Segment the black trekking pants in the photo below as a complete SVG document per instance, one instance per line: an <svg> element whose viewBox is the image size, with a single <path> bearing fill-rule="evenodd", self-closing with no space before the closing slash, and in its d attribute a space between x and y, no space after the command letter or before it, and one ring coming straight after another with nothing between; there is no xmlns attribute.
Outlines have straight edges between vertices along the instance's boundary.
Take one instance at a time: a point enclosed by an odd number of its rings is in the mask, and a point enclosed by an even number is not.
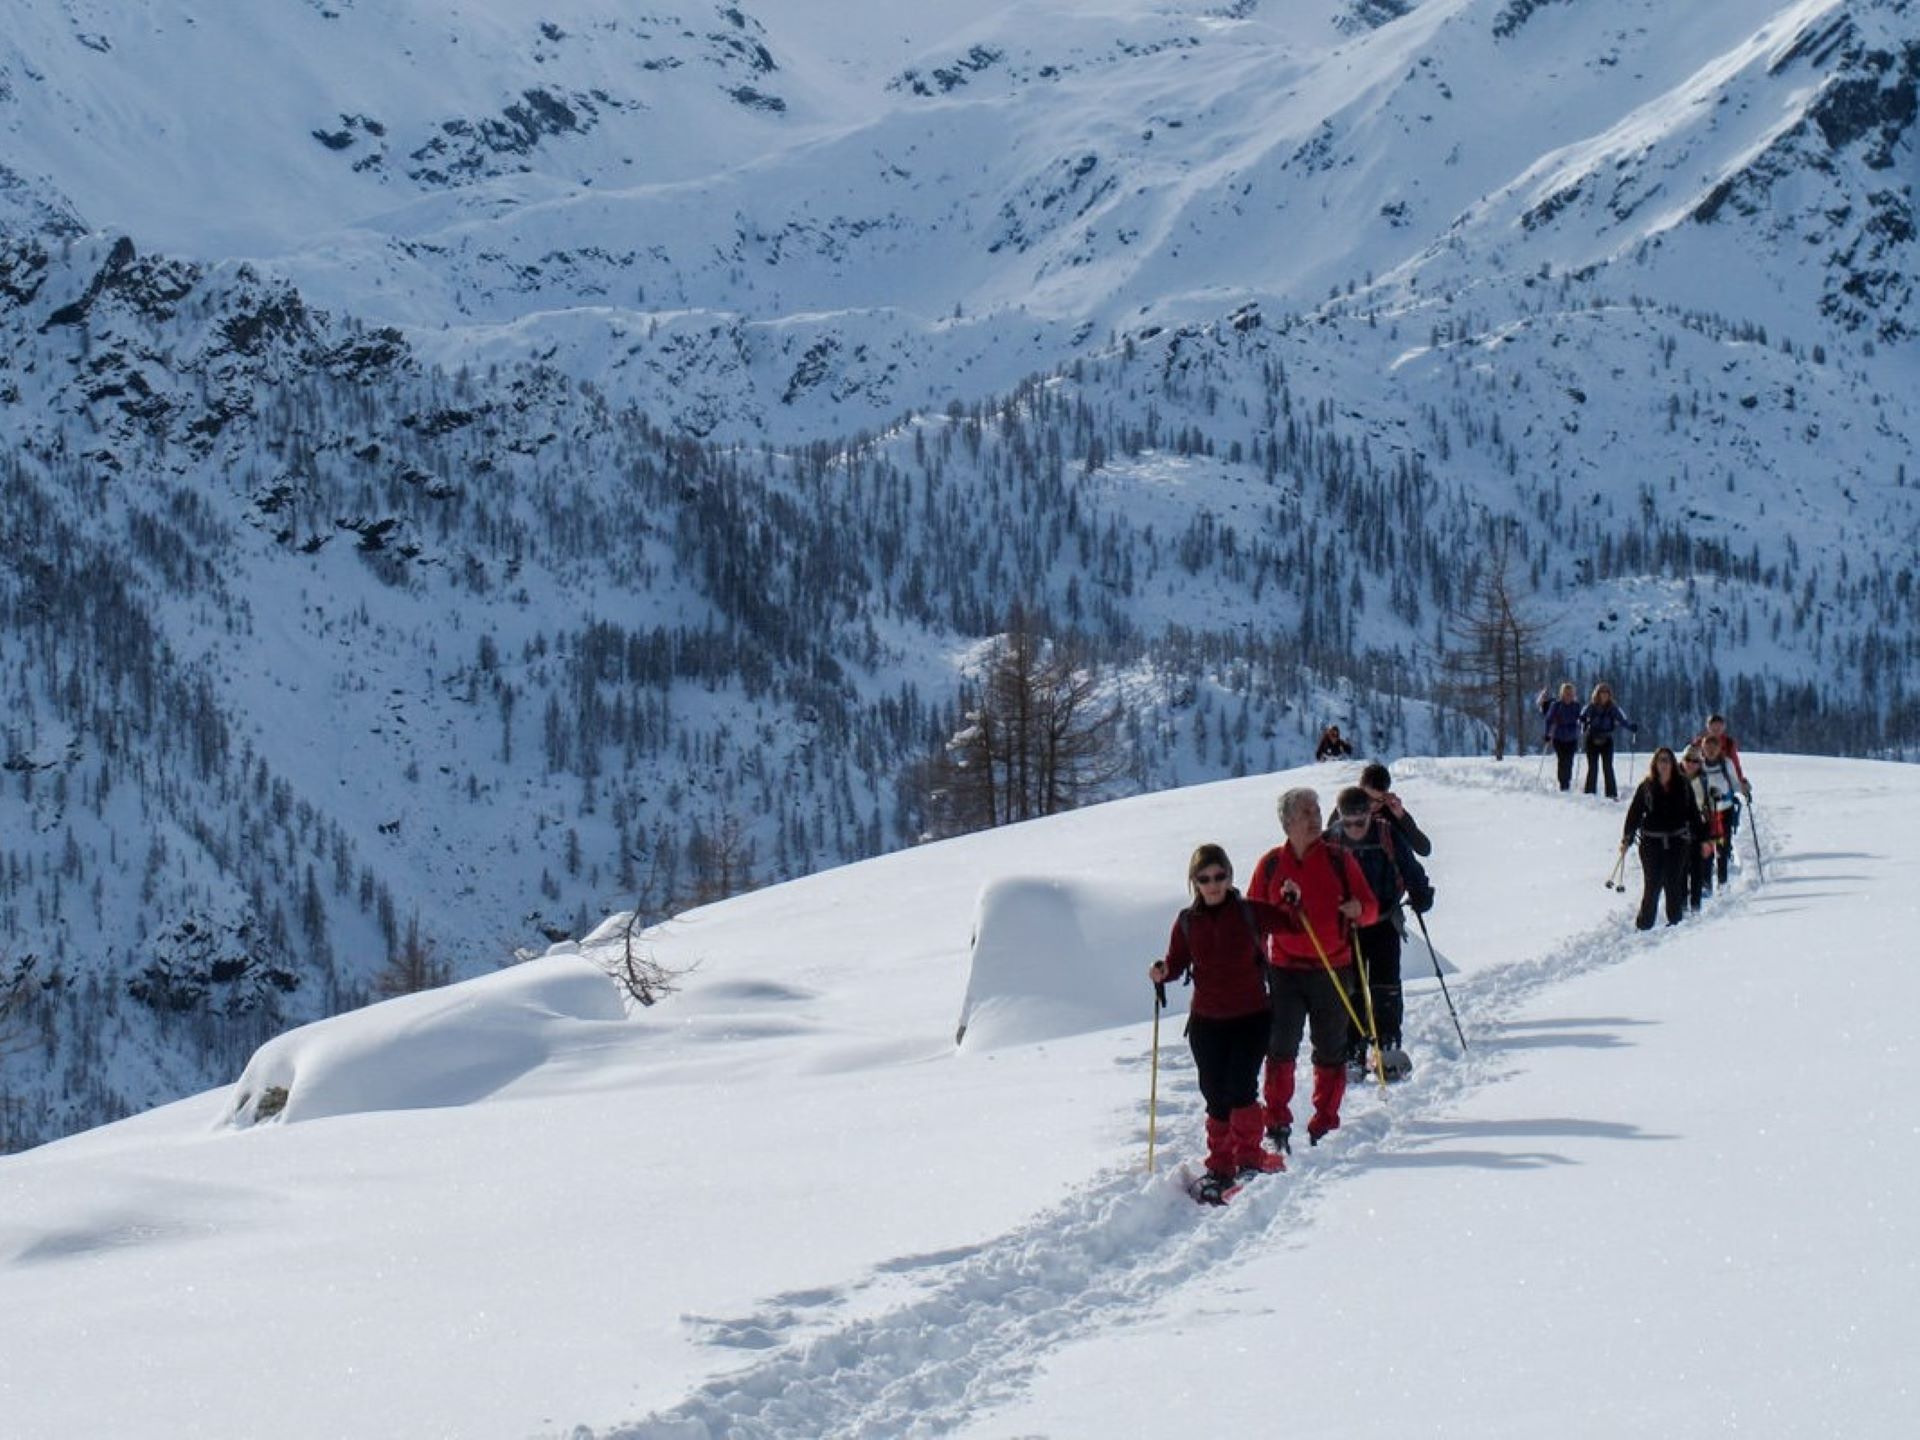
<svg viewBox="0 0 1920 1440"><path fill-rule="evenodd" d="M1191 1016L1187 1026L1188 1043L1196 1065L1198 1083L1210 1118L1225 1121L1234 1110L1258 1103L1261 1068L1267 1052L1271 1023L1271 1011L1263 1010L1225 1020Z"/></svg>
<svg viewBox="0 0 1920 1440"><path fill-rule="evenodd" d="M1357 931L1359 961L1355 969L1364 968L1378 1037L1383 1048L1401 1046L1404 1009L1401 972L1403 937L1391 918ZM1351 1034L1349 1046L1349 1056L1365 1057L1367 1038L1361 1034ZM1363 1023L1368 1017L1363 999L1358 1008Z"/></svg>
<svg viewBox="0 0 1920 1440"><path fill-rule="evenodd" d="M1643 872L1644 888L1635 926L1641 930L1652 929L1660 900L1664 897L1667 925L1678 924L1684 915L1687 895L1687 880L1694 848L1687 832L1674 835L1651 835L1643 833L1639 843L1639 854Z"/></svg>
<svg viewBox="0 0 1920 1440"><path fill-rule="evenodd" d="M1606 795L1610 799L1617 799L1617 788L1613 766L1613 746L1610 738L1603 742L1588 741L1585 748L1587 764L1583 792L1590 795L1596 793L1596 781L1599 767L1604 769Z"/></svg>
<svg viewBox="0 0 1920 1440"><path fill-rule="evenodd" d="M1552 744L1556 759L1556 770L1559 788L1563 793L1570 790L1576 756L1579 746L1576 740L1561 741L1555 740Z"/></svg>
<svg viewBox="0 0 1920 1440"><path fill-rule="evenodd" d="M1339 987L1324 967L1310 970L1276 966L1270 968L1269 975L1273 1008L1268 1054L1289 1063L1297 1060L1303 1035L1310 1023L1312 1064L1328 1066L1344 1064L1350 1027L1348 1013L1356 985L1352 964L1334 968Z"/></svg>
<svg viewBox="0 0 1920 1440"><path fill-rule="evenodd" d="M1740 810L1737 804L1721 813L1723 832L1716 845L1715 864L1719 884L1723 886L1728 882L1729 863L1739 824Z"/></svg>

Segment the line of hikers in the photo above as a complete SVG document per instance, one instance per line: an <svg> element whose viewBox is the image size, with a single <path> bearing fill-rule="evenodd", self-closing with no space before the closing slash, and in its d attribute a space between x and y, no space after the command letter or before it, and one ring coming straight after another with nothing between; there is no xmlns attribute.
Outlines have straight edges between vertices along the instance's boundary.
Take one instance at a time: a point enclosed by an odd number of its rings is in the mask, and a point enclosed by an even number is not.
<svg viewBox="0 0 1920 1440"><path fill-rule="evenodd" d="M1193 986L1186 1031L1206 1109L1206 1160L1195 1198L1218 1205L1249 1174L1282 1170L1291 1147L1297 1063L1303 1039L1309 1040L1313 1080L1306 1131L1312 1145L1337 1128L1348 1079L1374 1073L1385 1082L1412 1072L1401 1043L1404 1008L1400 971L1407 910L1424 917L1436 897L1421 861L1433 844L1393 792L1389 770L1375 761L1338 797L1333 823L1324 825L1318 792L1304 785L1282 792L1276 809L1285 840L1262 855L1243 894L1235 887L1232 860L1217 843L1198 846L1187 867L1192 904L1176 917L1164 956L1147 971L1156 987L1184 979ZM1733 839L1752 789L1724 717L1714 713L1682 754L1658 746L1627 810L1620 848L1621 863L1637 839L1645 883L1636 925L1649 930L1662 898L1670 926L1727 880ZM1588 793L1594 789L1594 750L1601 750L1609 797L1614 797L1610 735L1628 723L1605 684L1596 687L1588 708L1602 707L1603 746L1589 745ZM1566 790L1572 756L1563 752L1561 788Z"/></svg>
<svg viewBox="0 0 1920 1440"><path fill-rule="evenodd" d="M1745 774L1736 739L1727 732L1724 716L1711 714L1702 732L1679 754L1664 744L1656 749L1628 807L1620 845L1621 863L1637 839L1644 884L1636 924L1641 931L1652 928L1663 898L1667 925L1677 925L1688 911L1697 912L1716 884L1726 885L1734 838L1740 826L1742 806L1751 801L1752 787Z"/></svg>
<svg viewBox="0 0 1920 1440"><path fill-rule="evenodd" d="M1333 823L1324 827L1319 795L1310 787L1294 787L1278 797L1278 818L1286 839L1260 858L1243 895L1234 885L1231 859L1217 843L1198 846L1187 869L1193 904L1175 920L1165 956L1147 972L1157 986L1187 977L1194 986L1186 1030L1206 1108L1206 1171L1194 1193L1202 1202L1219 1204L1246 1174L1282 1170L1291 1145L1297 1062L1303 1037L1310 1039L1313 1077L1307 1135L1313 1145L1338 1126L1350 1073L1365 1076L1369 1045L1380 1077L1393 1080L1411 1072L1402 1047L1401 954L1406 907L1422 916L1434 903L1434 890L1420 862L1433 846L1393 791L1389 770L1377 762L1363 768L1358 784L1340 791Z"/></svg>

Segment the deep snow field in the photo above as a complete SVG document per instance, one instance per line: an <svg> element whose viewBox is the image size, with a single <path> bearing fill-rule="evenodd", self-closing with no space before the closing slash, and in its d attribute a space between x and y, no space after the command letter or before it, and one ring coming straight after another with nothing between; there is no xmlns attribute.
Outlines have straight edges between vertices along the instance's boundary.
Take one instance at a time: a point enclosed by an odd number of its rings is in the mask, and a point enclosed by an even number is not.
<svg viewBox="0 0 1920 1440"><path fill-rule="evenodd" d="M0 1429L7 1437L477 1437L1170 1436L1282 1426L1299 1435L1895 1435L1911 1422L1910 1320L1920 1229L1905 1181L1920 1168L1912 951L1920 893L1904 873L1920 830L1920 770L1890 764L1751 755L1765 872L1743 830L1734 884L1678 930L1634 933L1630 903L1604 888L1625 805L1553 792L1537 761L1402 760L1395 786L1435 842L1433 931L1470 1046L1463 1054L1418 938L1408 945L1410 1082L1349 1091L1343 1130L1219 1212L1194 1207L1167 1177L1199 1150L1200 1113L1176 1012L1160 1026L1159 1173L1146 1173L1152 1004L1143 970L1164 944L1193 844L1221 840L1244 873L1278 836L1273 800L1287 784L1315 783L1328 801L1357 767L1332 765L1148 796L848 866L684 915L650 938L682 989L630 1018L592 964L616 939L321 1023L270 1042L238 1084L0 1162ZM289 1091L278 1119L236 1125L269 1084Z"/></svg>

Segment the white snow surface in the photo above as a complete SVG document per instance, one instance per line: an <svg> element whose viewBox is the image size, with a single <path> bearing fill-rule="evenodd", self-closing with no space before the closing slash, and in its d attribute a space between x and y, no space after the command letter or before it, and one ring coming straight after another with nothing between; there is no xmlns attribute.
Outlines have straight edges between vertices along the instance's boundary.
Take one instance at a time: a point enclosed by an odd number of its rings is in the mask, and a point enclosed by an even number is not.
<svg viewBox="0 0 1920 1440"><path fill-rule="evenodd" d="M1220 1212L1193 1206L1169 1177L1199 1151L1200 1111L1175 1009L1159 1028L1158 1174L1145 1171L1153 1028L1145 968L1166 943L1193 844L1218 839L1245 872L1276 837L1273 798L1289 783L1348 784L1352 766L1325 766L1159 794L856 864L686 914L648 938L682 988L628 1015L593 969L618 948L618 925L525 967L311 1025L266 1045L237 1085L0 1161L0 1423L7 1437L486 1437L1163 1436L1264 1431L1347 1437L1905 1434L1915 1397L1907 1326L1920 1230L1904 1181L1920 1164L1911 941L1920 907L1905 871L1920 828L1920 770L1888 764L1752 755L1765 879L1745 829L1733 885L1677 930L1633 931L1629 903L1604 888L1625 805L1550 792L1537 761L1404 760L1396 786L1435 841L1433 933L1450 957L1464 1052L1417 940L1408 947L1410 1082L1349 1092L1343 1129ZM245 1098L267 1084L290 1091L280 1118L249 1125Z"/></svg>

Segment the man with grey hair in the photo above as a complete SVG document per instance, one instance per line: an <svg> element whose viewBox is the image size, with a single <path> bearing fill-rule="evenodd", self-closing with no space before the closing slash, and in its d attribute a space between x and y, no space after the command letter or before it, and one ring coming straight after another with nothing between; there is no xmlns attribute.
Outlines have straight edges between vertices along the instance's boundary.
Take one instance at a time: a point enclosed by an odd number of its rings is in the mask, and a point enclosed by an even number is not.
<svg viewBox="0 0 1920 1440"><path fill-rule="evenodd" d="M1263 1097L1269 1133L1280 1150L1290 1149L1295 1072L1303 1034L1310 1029L1314 1078L1308 1137L1313 1144L1338 1126L1347 1077L1345 1059L1350 1023L1357 1024L1351 930L1378 922L1378 902L1353 856L1324 843L1319 796L1311 787L1294 787L1281 794L1277 809L1286 840L1261 858L1246 891L1247 898L1281 907L1281 923L1267 938L1273 1016Z"/></svg>

